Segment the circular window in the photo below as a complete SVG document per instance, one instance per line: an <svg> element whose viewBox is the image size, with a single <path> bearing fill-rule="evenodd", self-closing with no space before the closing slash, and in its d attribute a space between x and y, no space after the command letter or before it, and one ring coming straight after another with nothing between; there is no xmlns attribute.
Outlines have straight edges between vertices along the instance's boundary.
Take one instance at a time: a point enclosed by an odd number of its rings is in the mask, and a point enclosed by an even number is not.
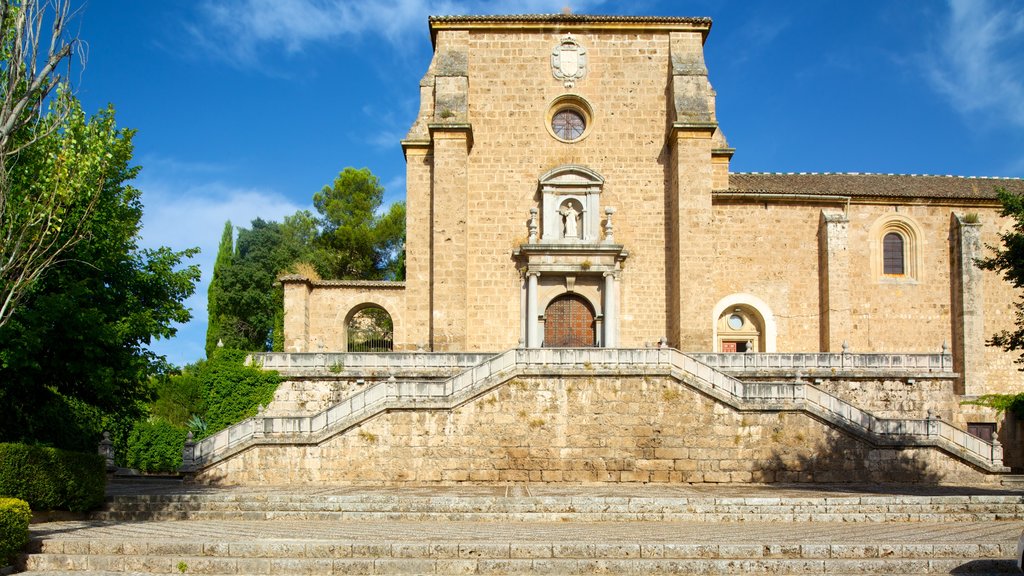
<svg viewBox="0 0 1024 576"><path fill-rule="evenodd" d="M577 140L583 135L586 125L586 120L577 110L571 109L563 109L556 113L553 117L551 126L557 137L564 140Z"/></svg>
<svg viewBox="0 0 1024 576"><path fill-rule="evenodd" d="M742 328L744 321L740 315L734 314L728 318L728 324L730 328L734 330L738 330Z"/></svg>
<svg viewBox="0 0 1024 576"><path fill-rule="evenodd" d="M560 141L568 143L580 141L591 131L593 114L591 107L587 101L577 95L564 95L557 98L550 104L546 120L547 128L550 134Z"/></svg>

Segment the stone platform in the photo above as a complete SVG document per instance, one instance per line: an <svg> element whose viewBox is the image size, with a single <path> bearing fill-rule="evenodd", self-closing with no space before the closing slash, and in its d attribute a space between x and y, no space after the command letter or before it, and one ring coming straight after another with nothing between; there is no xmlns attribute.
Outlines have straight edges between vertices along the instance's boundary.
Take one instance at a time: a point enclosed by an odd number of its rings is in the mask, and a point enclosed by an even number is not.
<svg viewBox="0 0 1024 576"><path fill-rule="evenodd" d="M512 574L886 574L1015 573L1012 557L1024 518L1024 491L976 487L695 485L691 486L573 486L529 485L410 488L340 487L302 488L215 488L166 483L112 483L108 508L89 520L33 524L33 553L23 560L31 574Z"/></svg>

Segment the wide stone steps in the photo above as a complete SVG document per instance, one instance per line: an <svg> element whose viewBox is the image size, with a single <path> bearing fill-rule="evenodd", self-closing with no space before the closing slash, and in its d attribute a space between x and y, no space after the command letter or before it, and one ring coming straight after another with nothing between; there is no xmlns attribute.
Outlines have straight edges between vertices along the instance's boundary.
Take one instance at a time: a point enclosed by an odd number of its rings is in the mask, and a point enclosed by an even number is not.
<svg viewBox="0 0 1024 576"><path fill-rule="evenodd" d="M884 574L1015 573L1012 558L1018 525L995 522L948 524L915 523L884 526L859 524L795 524L781 530L778 524L719 524L655 522L562 524L558 523L408 522L320 522L314 521L212 522L193 521L132 523L80 522L53 523L33 528L33 553L22 560L30 574L325 574Z"/></svg>
<svg viewBox="0 0 1024 576"><path fill-rule="evenodd" d="M105 509L91 515L96 520L138 521L143 520L274 520L346 521L350 520L526 522L545 521L557 522L666 521L691 522L962 522L1000 520L1024 520L1024 498L1020 495L870 495L823 497L725 497L549 496L519 497L487 496L442 496L281 494L235 491L226 493L150 495L125 495L112 498Z"/></svg>

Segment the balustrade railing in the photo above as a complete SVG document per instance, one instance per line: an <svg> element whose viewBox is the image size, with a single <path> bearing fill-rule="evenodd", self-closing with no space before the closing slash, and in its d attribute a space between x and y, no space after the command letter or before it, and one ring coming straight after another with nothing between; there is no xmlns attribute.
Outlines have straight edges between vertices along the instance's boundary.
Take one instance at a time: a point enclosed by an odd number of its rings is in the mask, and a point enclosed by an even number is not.
<svg viewBox="0 0 1024 576"><path fill-rule="evenodd" d="M194 469L209 465L230 454L234 449L257 439L265 441L317 441L323 435L343 424L353 425L400 402L453 403L462 393L494 383L492 377L500 374L502 380L519 375L550 371L627 370L631 373L673 372L689 384L715 394L734 405L777 405L781 403L813 411L870 435L892 441L908 440L920 443L946 443L951 447L995 467L1002 464L1002 449L998 442L985 441L940 420L880 419L819 388L805 382L745 383L709 365L704 359L718 360L722 356L753 357L759 354L688 355L672 349L566 349L515 349L493 356L443 381L432 382L388 380L363 388L329 409L314 415L265 417L262 413L195 443L192 462L186 461L184 467ZM931 360L912 360L914 366L930 365ZM776 357L821 357L814 354L800 355L776 355ZM880 355L891 359L908 355Z"/></svg>

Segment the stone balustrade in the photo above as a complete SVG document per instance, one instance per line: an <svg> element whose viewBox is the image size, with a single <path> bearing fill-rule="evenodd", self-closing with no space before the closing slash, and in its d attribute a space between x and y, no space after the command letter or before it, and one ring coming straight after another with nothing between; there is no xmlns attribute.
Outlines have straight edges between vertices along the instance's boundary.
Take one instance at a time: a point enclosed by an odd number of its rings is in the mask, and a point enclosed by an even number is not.
<svg viewBox="0 0 1024 576"><path fill-rule="evenodd" d="M596 378L605 375L665 375L739 410L804 411L877 445L902 446L933 446L989 472L1004 472L1001 446L973 436L941 420L882 419L799 379L782 382L743 382L706 363L703 359L717 360L726 355L687 355L672 349L624 349L588 348L584 349L515 349L489 358L443 381L419 381L390 379L362 389L327 410L311 416L266 417L262 413L196 443L192 460L186 457L184 468L198 470L227 458L253 444L318 444L341 430L354 426L387 410L449 409L519 375L593 374ZM861 360L861 365L899 365L915 370L934 364L941 370L945 360L927 355L856 355L734 354L738 358L764 356L770 361L808 362L834 356L872 356ZM422 356L429 361L432 355L381 355L379 362L415 362L414 356ZM369 355L345 355L346 363L350 358Z"/></svg>

